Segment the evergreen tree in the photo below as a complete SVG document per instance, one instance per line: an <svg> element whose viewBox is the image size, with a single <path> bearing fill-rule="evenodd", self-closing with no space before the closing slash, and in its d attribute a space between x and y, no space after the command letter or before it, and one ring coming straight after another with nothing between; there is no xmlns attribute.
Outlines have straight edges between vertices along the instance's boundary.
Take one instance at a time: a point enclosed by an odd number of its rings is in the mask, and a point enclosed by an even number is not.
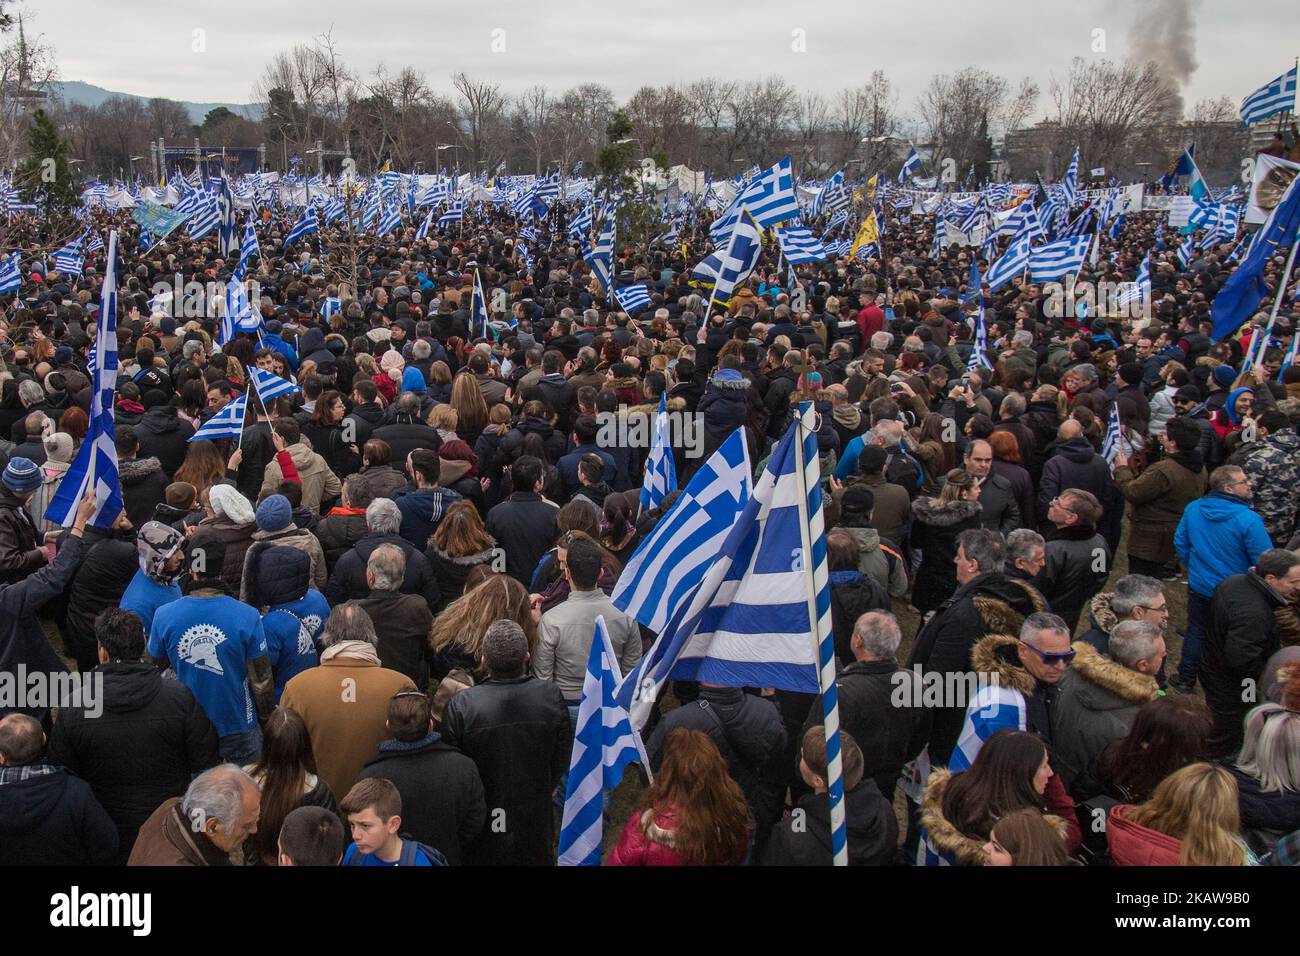
<svg viewBox="0 0 1300 956"><path fill-rule="evenodd" d="M33 113L28 135L29 156L19 163L14 176L14 184L24 201L36 203L39 211L48 219L70 212L80 204L81 186L74 179L68 160L68 145L60 136L54 124L43 110L38 109Z"/></svg>

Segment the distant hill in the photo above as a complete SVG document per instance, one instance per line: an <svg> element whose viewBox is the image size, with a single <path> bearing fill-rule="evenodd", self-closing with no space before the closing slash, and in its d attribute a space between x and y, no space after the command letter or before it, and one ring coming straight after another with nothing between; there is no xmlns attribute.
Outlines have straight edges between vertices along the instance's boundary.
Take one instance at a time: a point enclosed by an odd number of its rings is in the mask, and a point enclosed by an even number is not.
<svg viewBox="0 0 1300 956"><path fill-rule="evenodd" d="M91 84L80 81L55 82L50 84L52 95L62 98L64 102L81 104L95 108L113 96L126 96L146 103L149 97L119 93ZM259 119L260 107L254 104L220 103L200 103L185 101L177 101L187 111L192 122L200 125L209 111L218 107L225 107L235 113L250 119Z"/></svg>

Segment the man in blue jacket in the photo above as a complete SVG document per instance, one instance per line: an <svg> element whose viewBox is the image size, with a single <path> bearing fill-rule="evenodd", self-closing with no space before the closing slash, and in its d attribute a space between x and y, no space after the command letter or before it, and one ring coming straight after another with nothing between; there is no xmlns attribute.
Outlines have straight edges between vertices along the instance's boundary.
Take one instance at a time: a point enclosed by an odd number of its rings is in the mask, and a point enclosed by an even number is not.
<svg viewBox="0 0 1300 956"><path fill-rule="evenodd" d="M1210 493L1186 506L1175 534L1175 548L1180 559L1188 571L1188 602L1187 621L1177 675L1169 679L1172 687L1189 694L1195 683L1209 621L1211 600L1218 585L1227 577L1246 573L1272 544L1261 516L1250 507L1254 483L1239 466L1224 465L1214 470L1209 479Z"/></svg>

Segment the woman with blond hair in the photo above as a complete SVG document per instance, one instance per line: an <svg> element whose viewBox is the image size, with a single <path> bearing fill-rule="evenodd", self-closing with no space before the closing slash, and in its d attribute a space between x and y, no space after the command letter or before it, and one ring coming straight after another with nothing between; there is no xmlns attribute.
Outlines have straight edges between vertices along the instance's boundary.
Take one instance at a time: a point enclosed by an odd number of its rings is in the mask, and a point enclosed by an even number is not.
<svg viewBox="0 0 1300 956"><path fill-rule="evenodd" d="M430 632L430 641L433 652L431 675L434 680L439 680L455 668L463 669L475 675L476 679L486 675L480 670L483 637L489 625L496 620L509 619L520 625L527 637L530 653L537 645L537 631L528 592L518 581L506 574L494 574L465 594L449 603L435 619Z"/></svg>
<svg viewBox="0 0 1300 956"><path fill-rule="evenodd" d="M1241 832L1254 851L1261 854L1272 850L1280 839L1300 828L1300 713L1277 703L1265 703L1251 710L1245 721L1244 742L1236 761L1228 767L1237 782ZM1288 684L1288 695L1294 696L1300 685L1294 678Z"/></svg>
<svg viewBox="0 0 1300 956"><path fill-rule="evenodd" d="M457 429L463 440L473 448L489 421L488 407L476 378L472 373L462 372L456 376L452 383L450 404L456 410L458 418Z"/></svg>
<svg viewBox="0 0 1300 956"><path fill-rule="evenodd" d="M751 823L748 808L740 786L728 775L726 762L709 734L680 727L668 735L659 772L631 815L609 860L611 866L709 866L742 864L748 854Z"/></svg>
<svg viewBox="0 0 1300 956"><path fill-rule="evenodd" d="M1240 837L1239 790L1233 775L1223 767L1199 761L1174 772L1160 783L1149 800L1139 805L1119 804L1111 809L1106 830L1112 866L1241 866L1255 863L1254 857Z"/></svg>

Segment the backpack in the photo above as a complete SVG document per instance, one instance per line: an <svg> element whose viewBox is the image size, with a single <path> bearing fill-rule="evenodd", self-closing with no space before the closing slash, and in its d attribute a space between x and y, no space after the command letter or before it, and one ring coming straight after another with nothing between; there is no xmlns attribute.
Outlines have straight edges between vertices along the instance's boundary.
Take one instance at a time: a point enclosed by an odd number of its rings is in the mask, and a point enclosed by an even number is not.
<svg viewBox="0 0 1300 956"><path fill-rule="evenodd" d="M417 861L417 852L422 852L433 866L448 866L446 859L440 851L424 843L406 838L402 838L401 854L396 865L400 867L415 866ZM348 866L362 866L363 854L356 852L352 857Z"/></svg>

